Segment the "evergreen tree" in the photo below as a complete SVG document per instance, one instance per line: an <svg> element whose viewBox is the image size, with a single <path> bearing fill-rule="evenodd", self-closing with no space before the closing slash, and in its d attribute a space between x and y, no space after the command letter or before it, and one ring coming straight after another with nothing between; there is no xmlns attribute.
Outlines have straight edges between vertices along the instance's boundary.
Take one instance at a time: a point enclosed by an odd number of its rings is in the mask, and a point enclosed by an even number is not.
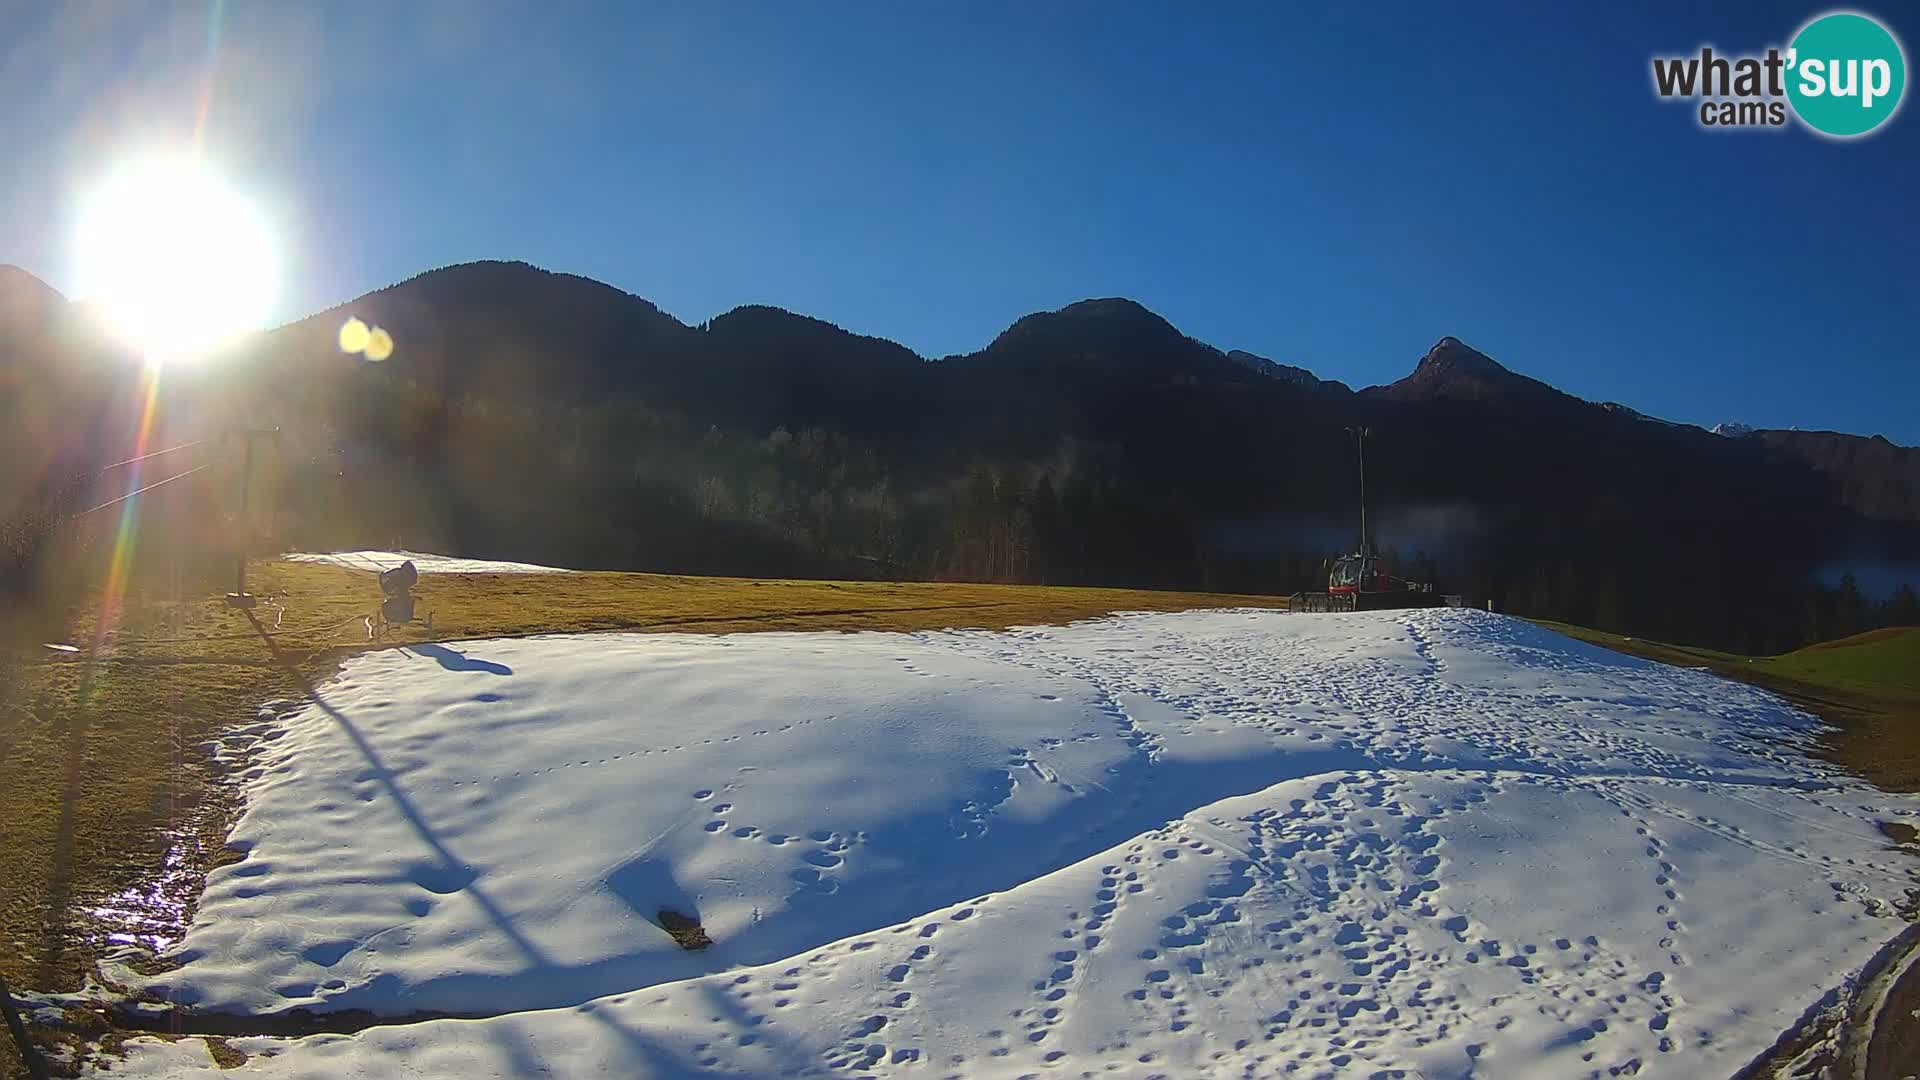
<svg viewBox="0 0 1920 1080"><path fill-rule="evenodd" d="M1886 606L1883 619L1885 624L1895 626L1920 626L1920 598L1912 585L1903 583L1895 591Z"/></svg>

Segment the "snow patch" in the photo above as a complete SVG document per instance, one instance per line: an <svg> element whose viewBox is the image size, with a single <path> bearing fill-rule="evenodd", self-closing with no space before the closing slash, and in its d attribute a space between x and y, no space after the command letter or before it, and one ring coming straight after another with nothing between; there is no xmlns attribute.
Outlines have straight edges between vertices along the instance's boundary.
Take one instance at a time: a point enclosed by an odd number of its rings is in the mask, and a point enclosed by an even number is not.
<svg viewBox="0 0 1920 1080"><path fill-rule="evenodd" d="M1920 808L1829 771L1804 753L1818 724L1755 688L1606 652L1499 615L1445 610L1309 616L1247 611L1125 616L1059 628L909 634L601 635L461 643L458 657L396 649L354 657L315 703L275 707L276 740L234 835L250 857L215 872L171 974L114 976L207 1009L474 1013L495 1018L374 1028L353 1037L236 1040L266 1078L422 1075L830 1075L859 1070L1013 1077L1049 1067L1127 1076L1407 1071L1422 1075L1731 1074L1898 934L1912 859L1885 842L1875 822ZM204 1047L139 1040L113 1075L158 1076L206 1064ZM698 916L715 944L683 953L654 921L663 906Z"/></svg>
<svg viewBox="0 0 1920 1080"><path fill-rule="evenodd" d="M374 572L392 569L411 559L420 573L491 573L498 574L551 573L572 573L578 571L516 562L470 559L407 551L383 551L366 550L323 553L288 553L281 556L284 561L320 563Z"/></svg>

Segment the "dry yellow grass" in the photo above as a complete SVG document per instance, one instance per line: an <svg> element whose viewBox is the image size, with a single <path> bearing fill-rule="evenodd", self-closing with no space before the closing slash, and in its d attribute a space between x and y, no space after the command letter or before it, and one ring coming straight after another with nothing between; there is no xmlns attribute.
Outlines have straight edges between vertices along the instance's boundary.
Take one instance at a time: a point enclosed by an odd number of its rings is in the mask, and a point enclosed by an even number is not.
<svg viewBox="0 0 1920 1080"><path fill-rule="evenodd" d="M418 620L396 630L395 642L610 630L703 632L914 630L946 628L1001 628L1022 624L1053 624L1125 610L1166 610L1243 605L1285 607L1285 598L1206 593L960 583L843 582L698 577L621 573L423 575L416 589ZM380 598L372 573L319 564L267 563L254 575L255 589L284 595L283 627L326 626L370 612ZM366 627L356 621L336 630L282 635L283 648L314 649L366 647ZM187 624L213 634L245 634L245 621L210 597L183 614ZM124 636L130 644L137 635L131 627Z"/></svg>
<svg viewBox="0 0 1920 1080"><path fill-rule="evenodd" d="M1895 627L1819 644L1777 657L1749 657L1693 647L1666 644L1537 619L1551 629L1621 652L1678 666L1702 668L1773 691L1833 725L1820 743L1824 757L1888 791L1920 791L1920 675L1920 628Z"/></svg>

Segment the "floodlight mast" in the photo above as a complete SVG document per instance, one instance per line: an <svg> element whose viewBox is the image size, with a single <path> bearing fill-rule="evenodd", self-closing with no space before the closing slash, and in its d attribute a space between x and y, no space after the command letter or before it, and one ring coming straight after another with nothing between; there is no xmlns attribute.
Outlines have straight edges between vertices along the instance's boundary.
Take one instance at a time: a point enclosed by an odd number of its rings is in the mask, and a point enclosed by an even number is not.
<svg viewBox="0 0 1920 1080"><path fill-rule="evenodd" d="M1354 435L1357 449L1359 473L1360 529L1358 555L1371 555L1372 549L1368 535L1366 519L1365 465L1364 450L1365 440L1371 433L1371 428L1366 426L1356 426L1345 429Z"/></svg>
<svg viewBox="0 0 1920 1080"><path fill-rule="evenodd" d="M255 603L255 598L247 592L246 571L247 550L246 537L246 521L249 503L249 491L255 456L256 440L263 438L278 439L278 428L265 429L244 429L236 432L244 441L245 448L240 478L239 508L236 552L235 591L226 595L228 606L249 610Z"/></svg>

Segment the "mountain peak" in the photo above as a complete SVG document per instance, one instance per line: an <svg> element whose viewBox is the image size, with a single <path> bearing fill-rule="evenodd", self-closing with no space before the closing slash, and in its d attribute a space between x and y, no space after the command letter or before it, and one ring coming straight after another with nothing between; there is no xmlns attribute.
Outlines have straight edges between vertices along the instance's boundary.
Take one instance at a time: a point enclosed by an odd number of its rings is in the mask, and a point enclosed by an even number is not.
<svg viewBox="0 0 1920 1080"><path fill-rule="evenodd" d="M906 347L888 339L855 333L829 321L767 304L744 304L736 307L702 324L702 331L712 337L724 337L739 343L752 342L754 347L776 352L817 348L844 353L848 350L879 358L875 363L919 365L923 358Z"/></svg>
<svg viewBox="0 0 1920 1080"><path fill-rule="evenodd" d="M1422 358L1416 367L1412 378L1445 378L1468 377L1475 378L1488 378L1511 377L1514 373L1486 355L1453 336L1449 335L1441 338Z"/></svg>
<svg viewBox="0 0 1920 1080"><path fill-rule="evenodd" d="M1083 299L1051 312L1037 312L1022 317L998 336L988 349L999 349L1018 344L1039 344L1061 339L1072 339L1077 342L1107 342L1124 341L1136 345L1156 340L1183 342L1187 339L1167 320L1134 300L1116 297Z"/></svg>
<svg viewBox="0 0 1920 1080"><path fill-rule="evenodd" d="M1510 370L1456 337L1449 335L1442 338L1431 347L1408 376L1377 391L1387 397L1399 400L1417 400L1437 398L1481 400L1518 394L1560 394L1550 386Z"/></svg>
<svg viewBox="0 0 1920 1080"><path fill-rule="evenodd" d="M67 300L61 293L23 268L8 264L0 264L0 330L18 331L45 326L56 310L66 305Z"/></svg>
<svg viewBox="0 0 1920 1080"><path fill-rule="evenodd" d="M488 302L504 297L520 296L528 288L550 292L561 291L574 296L597 295L604 299L638 303L657 312L657 305L607 283L579 275L551 270L521 260L476 260L447 265L423 272L396 285L368 294L376 296L402 289L431 293L454 301L479 299Z"/></svg>
<svg viewBox="0 0 1920 1080"><path fill-rule="evenodd" d="M1165 322L1158 315L1138 302L1125 297L1109 297L1105 298L1089 298L1074 302L1058 310L1055 314L1076 318L1125 318L1151 320Z"/></svg>

